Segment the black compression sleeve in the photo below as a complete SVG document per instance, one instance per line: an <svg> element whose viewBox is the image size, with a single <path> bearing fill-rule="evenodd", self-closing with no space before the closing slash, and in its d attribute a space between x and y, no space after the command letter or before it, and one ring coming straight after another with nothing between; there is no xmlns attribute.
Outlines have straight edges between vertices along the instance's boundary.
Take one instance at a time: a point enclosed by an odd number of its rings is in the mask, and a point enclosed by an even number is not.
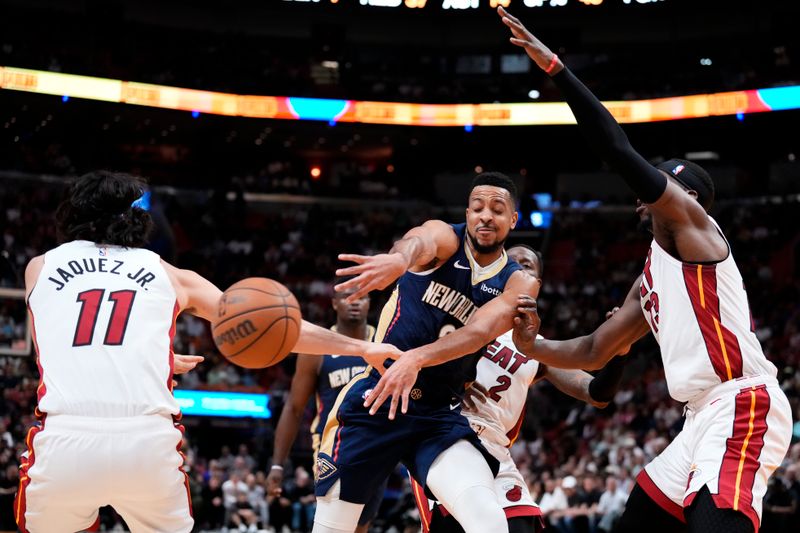
<svg viewBox="0 0 800 533"><path fill-rule="evenodd" d="M629 358L626 356L615 356L612 360L608 362L592 380L589 385L589 393L592 399L599 402L610 402L616 393L622 378L625 366Z"/></svg>
<svg viewBox="0 0 800 533"><path fill-rule="evenodd" d="M602 158L616 171L620 173L623 178L643 202L652 203L659 199L666 188L667 178L633 149L625 133L613 117L597 98L566 66L562 71L551 77L563 93L585 137Z"/></svg>

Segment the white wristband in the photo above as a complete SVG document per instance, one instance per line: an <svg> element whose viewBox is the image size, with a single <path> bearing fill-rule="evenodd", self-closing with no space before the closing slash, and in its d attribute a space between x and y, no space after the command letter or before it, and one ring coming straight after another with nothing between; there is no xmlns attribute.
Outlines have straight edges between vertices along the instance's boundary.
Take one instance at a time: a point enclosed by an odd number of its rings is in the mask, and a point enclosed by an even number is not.
<svg viewBox="0 0 800 533"><path fill-rule="evenodd" d="M280 465L272 465L271 467L271 471L272 470L278 469L282 471L284 470L284 467Z"/></svg>

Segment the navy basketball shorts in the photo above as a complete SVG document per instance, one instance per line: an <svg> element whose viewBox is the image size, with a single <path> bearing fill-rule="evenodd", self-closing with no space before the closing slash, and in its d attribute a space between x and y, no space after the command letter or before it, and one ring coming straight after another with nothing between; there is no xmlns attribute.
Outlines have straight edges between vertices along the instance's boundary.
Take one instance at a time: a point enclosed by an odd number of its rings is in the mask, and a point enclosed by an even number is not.
<svg viewBox="0 0 800 533"><path fill-rule="evenodd" d="M355 377L341 392L329 415L324 431L316 466L316 496L325 496L336 482L340 482L339 499L352 503L366 504L398 464L402 463L432 497L426 486L428 471L439 454L461 439L467 440L481 452L495 475L499 466L498 461L485 449L461 412L460 403L449 404L441 401L426 403L425 390L415 389L418 400L410 400L407 414L398 413L394 420L388 420L388 400L373 416L363 405L366 394L374 388L381 376L373 370Z"/></svg>

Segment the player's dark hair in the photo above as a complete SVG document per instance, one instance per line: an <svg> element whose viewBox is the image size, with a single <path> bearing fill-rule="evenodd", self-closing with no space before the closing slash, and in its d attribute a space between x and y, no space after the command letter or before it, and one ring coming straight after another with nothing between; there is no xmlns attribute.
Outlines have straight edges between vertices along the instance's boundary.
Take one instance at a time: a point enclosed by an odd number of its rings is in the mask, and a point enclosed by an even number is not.
<svg viewBox="0 0 800 533"><path fill-rule="evenodd" d="M141 179L127 174L104 171L94 171L77 178L71 185L65 198L56 211L57 227L61 241L86 240L101 244L118 245L128 247L141 247L145 245L153 225L150 214L141 208L132 207L132 203L143 195L146 183Z"/></svg>
<svg viewBox="0 0 800 533"><path fill-rule="evenodd" d="M532 252L536 256L538 263L538 269L539 269L538 273L540 278L542 277L543 269L544 268L543 261L543 254L539 251L526 244L522 243L518 243L508 247L509 250L513 248L520 247L528 250Z"/></svg>
<svg viewBox="0 0 800 533"><path fill-rule="evenodd" d="M697 200L703 207L707 211L712 207L715 195L715 188L714 183L709 173L702 167L698 164L687 160L674 158L656 165L657 168L666 172L687 189L694 190L697 194Z"/></svg>
<svg viewBox="0 0 800 533"><path fill-rule="evenodd" d="M518 205L519 199L518 190L513 180L506 175L498 172L484 172L476 175L472 182L472 189L478 186L487 185L505 189L509 192L515 207Z"/></svg>

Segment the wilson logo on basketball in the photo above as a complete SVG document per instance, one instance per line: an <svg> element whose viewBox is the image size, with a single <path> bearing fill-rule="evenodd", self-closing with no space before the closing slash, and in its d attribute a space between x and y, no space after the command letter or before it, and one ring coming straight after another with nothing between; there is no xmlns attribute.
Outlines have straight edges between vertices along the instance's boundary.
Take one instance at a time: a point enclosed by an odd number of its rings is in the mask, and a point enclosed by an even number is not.
<svg viewBox="0 0 800 533"><path fill-rule="evenodd" d="M215 336L214 341L218 346L226 344L233 344L253 334L258 330L250 320L244 320Z"/></svg>

